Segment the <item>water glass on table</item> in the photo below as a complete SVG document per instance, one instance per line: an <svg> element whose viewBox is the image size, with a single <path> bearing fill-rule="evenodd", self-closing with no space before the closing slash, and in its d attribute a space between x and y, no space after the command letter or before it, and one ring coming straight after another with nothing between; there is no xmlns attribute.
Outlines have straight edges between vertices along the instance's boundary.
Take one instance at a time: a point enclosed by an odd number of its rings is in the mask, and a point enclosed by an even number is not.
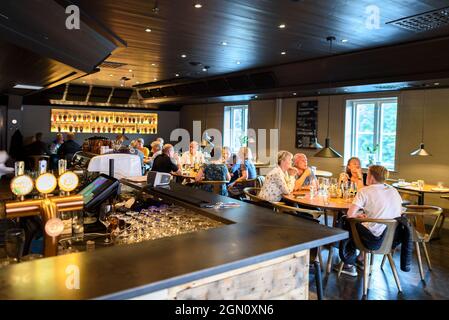
<svg viewBox="0 0 449 320"><path fill-rule="evenodd" d="M418 188L421 190L423 190L424 186L425 185L424 180L418 180L417 183Z"/></svg>

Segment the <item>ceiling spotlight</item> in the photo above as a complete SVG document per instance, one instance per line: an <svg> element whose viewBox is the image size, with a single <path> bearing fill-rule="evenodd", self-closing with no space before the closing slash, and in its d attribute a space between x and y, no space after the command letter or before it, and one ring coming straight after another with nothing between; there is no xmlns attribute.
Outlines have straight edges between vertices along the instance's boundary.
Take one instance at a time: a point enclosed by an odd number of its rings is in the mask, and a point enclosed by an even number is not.
<svg viewBox="0 0 449 320"><path fill-rule="evenodd" d="M256 95L252 98L257 99L259 97Z"/></svg>
<svg viewBox="0 0 449 320"><path fill-rule="evenodd" d="M174 75L177 77L181 76L177 73Z"/></svg>
<svg viewBox="0 0 449 320"><path fill-rule="evenodd" d="M133 72L133 70L131 69L129 69L129 72Z"/></svg>
<svg viewBox="0 0 449 320"><path fill-rule="evenodd" d="M433 84L436 86L439 86L441 84L437 82Z"/></svg>
<svg viewBox="0 0 449 320"><path fill-rule="evenodd" d="M226 46L229 44L225 41L223 41L222 43L221 41L221 45Z"/></svg>
<svg viewBox="0 0 449 320"><path fill-rule="evenodd" d="M153 31L149 28L147 28L146 27L145 32L149 32L148 33Z"/></svg>
<svg viewBox="0 0 449 320"><path fill-rule="evenodd" d="M285 24L281 24L278 26L281 30L282 29L286 28L286 25Z"/></svg>
<svg viewBox="0 0 449 320"><path fill-rule="evenodd" d="M208 71L209 68L210 70L210 66L207 66L207 65L203 67L202 71L204 72Z"/></svg>
<svg viewBox="0 0 449 320"><path fill-rule="evenodd" d="M156 81L159 79L155 78L152 80Z"/></svg>
<svg viewBox="0 0 449 320"><path fill-rule="evenodd" d="M286 53L287 52L283 51L282 50L281 55L286 55Z"/></svg>
<svg viewBox="0 0 449 320"><path fill-rule="evenodd" d="M346 39L342 39L341 42L344 43L348 42L350 40Z"/></svg>
<svg viewBox="0 0 449 320"><path fill-rule="evenodd" d="M139 84L141 82L137 81L136 80L135 84Z"/></svg>
<svg viewBox="0 0 449 320"><path fill-rule="evenodd" d="M112 75L114 74L109 74L110 77L114 76Z"/></svg>
<svg viewBox="0 0 449 320"><path fill-rule="evenodd" d="M86 81L82 81L82 83L86 83Z"/></svg>
<svg viewBox="0 0 449 320"><path fill-rule="evenodd" d="M154 63L152 63L151 66L156 66L156 64Z"/></svg>
<svg viewBox="0 0 449 320"><path fill-rule="evenodd" d="M203 68L202 71L205 72L208 70L205 68Z"/></svg>
<svg viewBox="0 0 449 320"><path fill-rule="evenodd" d="M201 3L197 3L193 6L198 9L201 8L202 8L202 4Z"/></svg>
<svg viewBox="0 0 449 320"><path fill-rule="evenodd" d="M295 92L294 91L293 96L296 96L298 94Z"/></svg>
<svg viewBox="0 0 449 320"><path fill-rule="evenodd" d="M182 54L181 57L182 58L186 58L188 56L186 54Z"/></svg>
<svg viewBox="0 0 449 320"><path fill-rule="evenodd" d="M239 65L242 63L240 61L236 61L236 64Z"/></svg>

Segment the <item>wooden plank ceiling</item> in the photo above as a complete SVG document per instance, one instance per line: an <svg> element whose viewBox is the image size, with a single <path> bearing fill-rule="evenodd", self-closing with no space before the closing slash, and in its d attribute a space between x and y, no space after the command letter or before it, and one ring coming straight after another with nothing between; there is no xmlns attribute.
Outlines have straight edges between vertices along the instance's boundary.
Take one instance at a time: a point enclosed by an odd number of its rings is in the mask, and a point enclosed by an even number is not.
<svg viewBox="0 0 449 320"><path fill-rule="evenodd" d="M448 27L425 32L415 33L386 23L397 19L448 6L449 1L425 0L306 0L302 1L284 0L206 0L202 1L180 0L72 0L79 5L83 13L97 20L127 42L127 48L117 50L106 60L125 64L117 68L101 68L100 72L82 78L74 82L96 85L120 86L120 79L126 77L125 86L162 81L186 77L198 78L255 68L326 56L330 53L325 38L329 35L336 36L333 53L343 53L448 35ZM366 24L369 14L366 7L374 4L379 8L380 28L369 29ZM202 3L202 8L194 8L195 3ZM198 62L202 65L193 66L188 62ZM205 65L210 67L207 72L201 71ZM285 28L278 27L285 23Z"/></svg>

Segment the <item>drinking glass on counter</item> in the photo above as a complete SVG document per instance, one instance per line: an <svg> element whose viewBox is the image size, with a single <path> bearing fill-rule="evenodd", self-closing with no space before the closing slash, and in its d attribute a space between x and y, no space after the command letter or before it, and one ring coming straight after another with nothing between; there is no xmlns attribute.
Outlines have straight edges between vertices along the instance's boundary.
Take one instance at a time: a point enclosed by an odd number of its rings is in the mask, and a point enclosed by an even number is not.
<svg viewBox="0 0 449 320"><path fill-rule="evenodd" d="M417 183L418 188L421 190L423 190L424 186L425 185L424 180L418 180Z"/></svg>
<svg viewBox="0 0 449 320"><path fill-rule="evenodd" d="M20 262L22 257L24 248L25 240L25 230L18 228L14 228L6 231L5 236L5 244L6 254L10 262L16 263Z"/></svg>

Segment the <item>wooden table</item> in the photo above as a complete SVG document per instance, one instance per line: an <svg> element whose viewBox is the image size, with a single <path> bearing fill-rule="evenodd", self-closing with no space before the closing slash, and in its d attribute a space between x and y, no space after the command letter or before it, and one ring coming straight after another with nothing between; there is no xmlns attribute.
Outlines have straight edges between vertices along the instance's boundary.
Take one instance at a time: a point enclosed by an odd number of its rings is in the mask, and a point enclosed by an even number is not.
<svg viewBox="0 0 449 320"><path fill-rule="evenodd" d="M317 177L322 177L329 178L333 176L333 173L328 171L320 170L316 170L315 175Z"/></svg>
<svg viewBox="0 0 449 320"><path fill-rule="evenodd" d="M400 190L403 190L409 192L415 193L418 197L418 205L424 205L424 196L426 193L433 194L449 194L449 188L445 189L436 190L432 190L439 187L437 185L425 184L423 188L421 189L415 186L411 185L399 185L399 183L393 183L392 186Z"/></svg>
<svg viewBox="0 0 449 320"><path fill-rule="evenodd" d="M323 196L315 195L312 199L310 196L310 191L303 190L283 197L285 199L303 206L307 207L323 209L324 217L324 222L327 227L328 225L328 213L331 213L333 216L333 221L332 226L335 227L336 218L339 213L346 213L351 205L352 204L353 198L346 200L342 198L334 198L328 197L326 202ZM332 269L332 262L334 254L334 249L332 243L329 248L329 256L326 271L329 275Z"/></svg>

